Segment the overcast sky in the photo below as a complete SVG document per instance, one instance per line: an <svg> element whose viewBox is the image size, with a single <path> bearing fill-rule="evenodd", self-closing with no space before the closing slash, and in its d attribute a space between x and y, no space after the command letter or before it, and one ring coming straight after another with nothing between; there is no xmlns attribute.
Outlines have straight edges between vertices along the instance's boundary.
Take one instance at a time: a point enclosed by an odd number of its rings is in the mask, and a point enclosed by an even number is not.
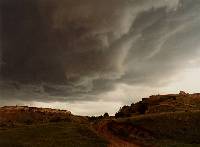
<svg viewBox="0 0 200 147"><path fill-rule="evenodd" d="M188 92L200 92L200 40L200 0L57 0L0 0L0 105L24 105L67 109L76 114L87 115L97 115L107 112L113 114L123 105L138 101L142 98L154 94L177 93L181 90Z"/></svg>

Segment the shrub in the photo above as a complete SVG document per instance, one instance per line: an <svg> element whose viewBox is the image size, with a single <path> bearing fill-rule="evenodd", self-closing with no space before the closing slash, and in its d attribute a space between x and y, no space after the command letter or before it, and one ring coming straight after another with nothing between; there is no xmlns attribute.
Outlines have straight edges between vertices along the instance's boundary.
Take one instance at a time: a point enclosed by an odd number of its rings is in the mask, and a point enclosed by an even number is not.
<svg viewBox="0 0 200 147"><path fill-rule="evenodd" d="M138 105L138 112L141 114L145 114L145 113L148 108L148 104L147 103L139 102Z"/></svg>
<svg viewBox="0 0 200 147"><path fill-rule="evenodd" d="M26 125L30 125L33 124L33 120L31 119L28 119L24 120L24 122Z"/></svg>
<svg viewBox="0 0 200 147"><path fill-rule="evenodd" d="M115 118L117 118L130 117L131 115L131 113L127 112L120 111L115 114Z"/></svg>
<svg viewBox="0 0 200 147"><path fill-rule="evenodd" d="M103 116L104 118L109 117L109 114L106 112Z"/></svg>

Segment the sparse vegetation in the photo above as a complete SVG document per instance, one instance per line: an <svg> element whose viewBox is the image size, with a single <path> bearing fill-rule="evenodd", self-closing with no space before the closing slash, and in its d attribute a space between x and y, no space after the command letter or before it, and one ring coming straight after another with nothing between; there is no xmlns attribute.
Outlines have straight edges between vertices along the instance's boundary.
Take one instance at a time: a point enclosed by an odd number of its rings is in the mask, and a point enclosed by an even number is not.
<svg viewBox="0 0 200 147"><path fill-rule="evenodd" d="M139 102L131 104L131 106L124 106L115 114L115 118L106 113L100 116L85 117L72 115L69 111L50 109L46 109L30 107L4 107L0 108L0 146L25 146L50 147L54 146L81 147L99 147L107 146L109 141L112 145L117 143L118 146L128 145L132 147L133 145L146 146L173 146L177 147L188 146L200 146L200 94L188 94L180 91L180 94L160 95L155 95L148 98L144 98ZM94 128L101 136L106 137L107 141L95 133Z"/></svg>
<svg viewBox="0 0 200 147"><path fill-rule="evenodd" d="M130 117L132 112L131 109L132 108L128 106L124 106L121 108L120 109L115 115L115 118L128 117Z"/></svg>
<svg viewBox="0 0 200 147"><path fill-rule="evenodd" d="M199 124L200 120L200 111L195 111L191 112L186 112L188 113L182 112L169 113L151 114L141 116L125 118L121 118L116 120L109 123L109 128L112 132L118 136L119 136L124 139L129 139L129 141L133 140L136 142L142 142L146 144L147 145L152 144L156 144L159 146L167 145L190 144L195 144L200 146L200 128Z"/></svg>
<svg viewBox="0 0 200 147"><path fill-rule="evenodd" d="M91 130L89 128L87 125L69 122L56 122L58 123L37 124L39 125L20 126L13 128L1 128L0 131L0 146L3 147L106 147L108 143L108 142L96 134Z"/></svg>
<svg viewBox="0 0 200 147"><path fill-rule="evenodd" d="M188 94L182 91L181 90L180 94L159 95L155 95L151 96L148 98L143 98L142 101L136 103L131 104L131 106L123 106L115 115L116 118L126 117L130 117L135 115L156 113L169 112L174 112L183 111L187 112L195 110L200 110L200 94L198 93L192 94Z"/></svg>
<svg viewBox="0 0 200 147"><path fill-rule="evenodd" d="M102 120L103 118L102 114L101 116L94 116L88 117L88 120L92 122L97 122Z"/></svg>

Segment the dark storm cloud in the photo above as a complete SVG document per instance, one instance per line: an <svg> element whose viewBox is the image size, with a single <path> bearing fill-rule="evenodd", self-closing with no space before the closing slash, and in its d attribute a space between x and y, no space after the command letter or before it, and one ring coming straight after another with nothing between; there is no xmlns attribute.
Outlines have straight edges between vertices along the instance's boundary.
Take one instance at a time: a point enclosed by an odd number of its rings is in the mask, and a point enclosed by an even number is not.
<svg viewBox="0 0 200 147"><path fill-rule="evenodd" d="M61 0L57 1L53 0L1 0L0 5L1 16L0 29L1 34L0 43L0 64L1 68L0 79L0 85L1 89L0 98L12 98L24 100L49 101L82 100L86 99L88 100L102 92L113 90L117 84L121 83L133 85L143 84L147 86L151 86L161 84L169 77L184 67L191 58L197 58L198 47L200 44L198 40L200 36L199 26L200 2L197 0L190 1L184 0L123 0Z"/></svg>

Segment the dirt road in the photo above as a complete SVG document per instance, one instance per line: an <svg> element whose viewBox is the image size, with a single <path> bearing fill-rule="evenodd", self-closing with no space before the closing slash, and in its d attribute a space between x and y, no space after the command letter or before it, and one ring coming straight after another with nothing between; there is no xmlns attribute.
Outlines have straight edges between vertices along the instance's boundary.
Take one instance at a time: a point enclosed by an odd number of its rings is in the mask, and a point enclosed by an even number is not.
<svg viewBox="0 0 200 147"><path fill-rule="evenodd" d="M120 138L116 136L109 131L107 123L109 122L105 121L100 123L95 127L95 128L98 133L110 142L110 143L108 147L139 147L139 145L134 144L131 142L130 142L123 140Z"/></svg>

